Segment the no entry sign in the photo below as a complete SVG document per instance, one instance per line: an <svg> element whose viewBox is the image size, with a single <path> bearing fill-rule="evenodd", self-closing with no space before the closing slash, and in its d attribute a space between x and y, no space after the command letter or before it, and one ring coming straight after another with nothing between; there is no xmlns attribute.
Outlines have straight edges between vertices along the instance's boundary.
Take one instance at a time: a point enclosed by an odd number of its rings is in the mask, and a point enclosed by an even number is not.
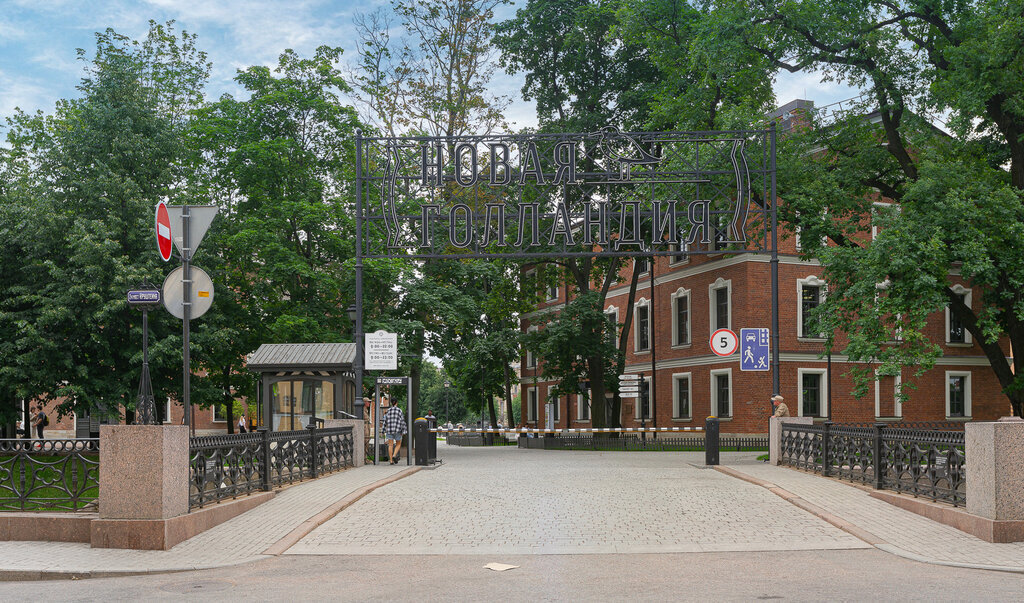
<svg viewBox="0 0 1024 603"><path fill-rule="evenodd" d="M169 260L171 256L172 246L172 240L170 220L168 211L165 203L161 201L156 205L156 214L155 223L156 235L160 257L165 261Z"/></svg>

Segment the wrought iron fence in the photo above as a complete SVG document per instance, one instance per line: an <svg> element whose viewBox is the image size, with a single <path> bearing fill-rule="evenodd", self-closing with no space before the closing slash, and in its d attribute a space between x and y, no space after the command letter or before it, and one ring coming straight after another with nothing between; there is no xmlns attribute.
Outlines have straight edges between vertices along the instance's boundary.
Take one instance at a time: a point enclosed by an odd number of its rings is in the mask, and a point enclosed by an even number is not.
<svg viewBox="0 0 1024 603"><path fill-rule="evenodd" d="M0 439L0 510L96 510L99 487L99 439Z"/></svg>
<svg viewBox="0 0 1024 603"><path fill-rule="evenodd" d="M966 504L965 445L961 423L961 431L917 429L901 424L843 425L827 422L819 425L803 425L784 423L781 430L781 462L794 467L872 485L877 489L889 489L960 506ZM942 426L959 424L932 424Z"/></svg>
<svg viewBox="0 0 1024 603"><path fill-rule="evenodd" d="M196 437L190 439L190 508L238 497L330 473L353 465L353 431L351 426L275 432L263 430L253 433Z"/></svg>

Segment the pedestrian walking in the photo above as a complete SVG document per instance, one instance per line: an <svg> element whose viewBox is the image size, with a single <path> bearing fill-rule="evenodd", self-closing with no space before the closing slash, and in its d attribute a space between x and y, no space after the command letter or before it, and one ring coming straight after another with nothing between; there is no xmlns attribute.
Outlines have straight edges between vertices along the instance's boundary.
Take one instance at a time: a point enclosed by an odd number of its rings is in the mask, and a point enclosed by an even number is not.
<svg viewBox="0 0 1024 603"><path fill-rule="evenodd" d="M391 405L386 411L383 416L383 429L388 449L388 453L390 460L390 464L397 464L400 457L402 436L406 433L407 427L404 414L400 408L396 405Z"/></svg>
<svg viewBox="0 0 1024 603"><path fill-rule="evenodd" d="M246 418L244 414L239 417L238 424L238 433L247 433L246 424Z"/></svg>
<svg viewBox="0 0 1024 603"><path fill-rule="evenodd" d="M776 393L771 399L773 410L772 416L777 417L789 417L790 413L787 406L784 402L784 397Z"/></svg>

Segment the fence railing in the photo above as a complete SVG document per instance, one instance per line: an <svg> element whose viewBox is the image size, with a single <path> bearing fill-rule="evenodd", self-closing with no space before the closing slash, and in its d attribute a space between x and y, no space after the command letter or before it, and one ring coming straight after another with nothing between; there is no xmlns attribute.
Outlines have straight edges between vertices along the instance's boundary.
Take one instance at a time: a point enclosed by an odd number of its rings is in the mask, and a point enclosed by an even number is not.
<svg viewBox="0 0 1024 603"><path fill-rule="evenodd" d="M317 477L353 465L353 431L351 426L276 432L263 430L253 433L196 437L190 439L190 481L189 506L194 508L259 491L268 491L275 487Z"/></svg>
<svg viewBox="0 0 1024 603"><path fill-rule="evenodd" d="M962 424L935 423L930 425L940 427L960 425L960 430L946 429L917 429L902 424L844 425L827 422L817 425L782 423L780 457L783 464L806 470L872 485L877 489L889 489L960 506L966 504L965 445Z"/></svg>
<svg viewBox="0 0 1024 603"><path fill-rule="evenodd" d="M66 510L75 511L96 509L99 490L99 439L0 439L0 510Z"/></svg>

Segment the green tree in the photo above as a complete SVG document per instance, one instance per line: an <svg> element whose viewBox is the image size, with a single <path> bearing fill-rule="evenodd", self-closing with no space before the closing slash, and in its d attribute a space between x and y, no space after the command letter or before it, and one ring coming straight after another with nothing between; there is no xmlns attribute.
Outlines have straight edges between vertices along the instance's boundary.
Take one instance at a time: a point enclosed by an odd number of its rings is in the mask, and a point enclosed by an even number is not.
<svg viewBox="0 0 1024 603"><path fill-rule="evenodd" d="M252 395L253 380L243 370L244 356L264 342L330 342L343 340L351 328L346 311L351 302L351 277L344 267L354 252L350 234L353 229L354 132L360 125L354 109L341 103L339 95L349 90L336 66L342 49L321 46L311 58L302 58L289 49L282 54L275 70L258 65L239 72L236 80L250 96L245 101L226 96L202 110L190 133L195 147L202 150L207 164L197 170L196 192L214 200L221 208L221 216L215 221L207 247L219 250L214 272L219 314L200 325L197 340L207 352L201 363L221 394L205 403L226 401L236 392Z"/></svg>
<svg viewBox="0 0 1024 603"><path fill-rule="evenodd" d="M942 350L925 328L928 316L948 306L982 349L1017 416L1024 410L1024 378L1013 373L1005 358L1024 351L1024 261L1017 243L1024 232L1024 97L1024 4L1019 0L940 3L919 1L821 2L790 3L758 0L732 3L744 20L755 25L744 29L745 43L779 67L795 72L812 69L865 90L865 96L849 112L811 115L811 128L793 137L780 165L780 194L785 201L789 219L799 227L804 253L822 258L830 292L818 313L826 333L840 327L850 338L846 351L852 360L871 363L856 371L862 393L876 365L880 374L892 374L902 366L916 367L919 373L931 368ZM953 270L975 291L969 308L954 289ZM862 235L868 215L881 232L872 241ZM880 196L897 204L888 210L873 206ZM948 134L931 125L946 115ZM835 244L822 247L821 236Z"/></svg>
<svg viewBox="0 0 1024 603"><path fill-rule="evenodd" d="M185 174L187 158L179 137L190 108L197 102L210 65L186 32L179 38L171 25L150 24L149 37L138 43L111 30L97 34L96 50L91 60L80 50L86 73L79 86L82 98L60 101L53 116L19 112L9 119L8 148L3 150L1 203L5 246L17 240L16 232L34 238L14 245L23 256L4 266L11 279L0 284L0 329L13 335L5 338L0 390L26 398L64 399L57 412L84 411L107 415L118 414L120 405L132 410L141 362L141 315L126 306L125 291L146 282L160 284L164 269L153 252L152 223L155 202L172 195ZM150 366L156 392L180 393L173 349L180 349L179 323L156 311L150 323L152 338Z"/></svg>

